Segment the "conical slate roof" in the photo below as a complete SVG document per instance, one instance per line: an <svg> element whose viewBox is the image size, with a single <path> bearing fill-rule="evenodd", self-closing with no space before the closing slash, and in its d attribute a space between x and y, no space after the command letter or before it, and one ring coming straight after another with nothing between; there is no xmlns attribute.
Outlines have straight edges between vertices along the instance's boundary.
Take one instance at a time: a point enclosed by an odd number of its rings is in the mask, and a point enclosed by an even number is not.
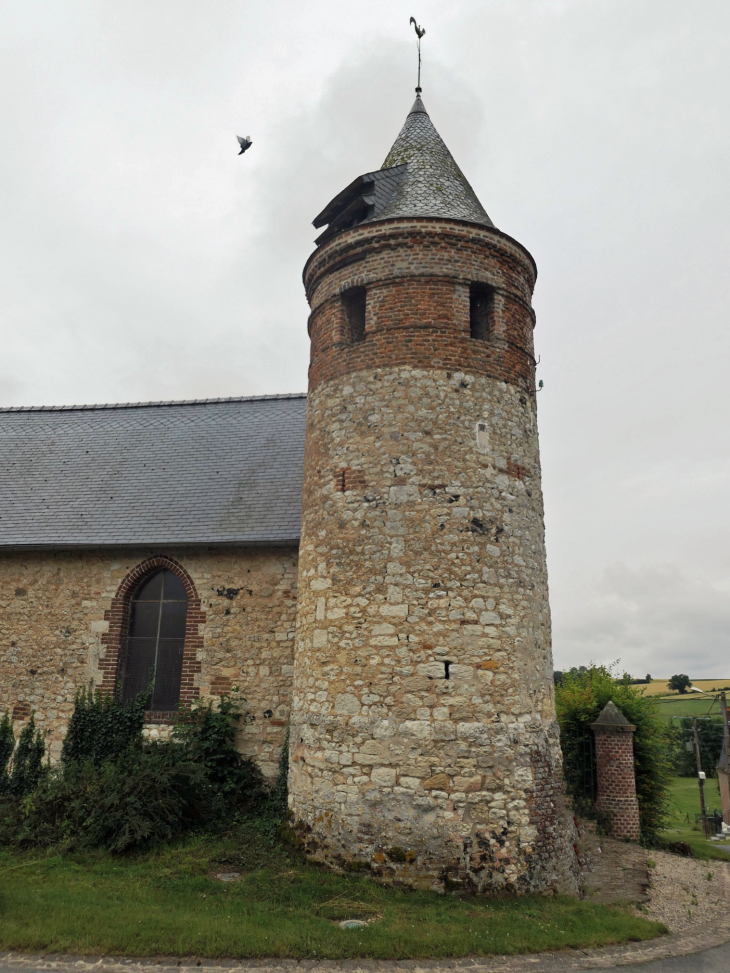
<svg viewBox="0 0 730 973"><path fill-rule="evenodd" d="M380 169L360 176L334 197L313 221L315 227L328 226L315 242L320 245L342 230L361 224L399 217L438 217L465 221L489 227L494 225L433 125L418 94L402 129Z"/></svg>
<svg viewBox="0 0 730 973"><path fill-rule="evenodd" d="M378 220L396 217L431 216L463 220L492 227L494 225L432 123L421 98L418 94L401 131L383 163L382 170L407 163L407 168L387 206L373 218Z"/></svg>

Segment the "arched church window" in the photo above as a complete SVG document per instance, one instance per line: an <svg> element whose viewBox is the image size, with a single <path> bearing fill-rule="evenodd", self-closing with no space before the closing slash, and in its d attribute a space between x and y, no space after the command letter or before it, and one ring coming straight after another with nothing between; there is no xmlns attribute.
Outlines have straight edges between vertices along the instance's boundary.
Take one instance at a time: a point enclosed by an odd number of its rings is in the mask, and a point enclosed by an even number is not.
<svg viewBox="0 0 730 973"><path fill-rule="evenodd" d="M179 577L172 570L162 569L143 579L132 596L130 605L129 628L125 649L121 694L124 701L131 700L151 687L152 693L149 709L157 711L170 711L176 709L179 701L188 600L185 588Z"/></svg>

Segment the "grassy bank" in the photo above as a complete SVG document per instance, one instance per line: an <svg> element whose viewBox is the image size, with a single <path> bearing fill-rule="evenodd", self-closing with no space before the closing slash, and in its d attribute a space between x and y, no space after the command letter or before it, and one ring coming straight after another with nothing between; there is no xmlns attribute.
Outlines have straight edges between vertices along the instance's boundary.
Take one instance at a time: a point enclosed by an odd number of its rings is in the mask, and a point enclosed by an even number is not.
<svg viewBox="0 0 730 973"><path fill-rule="evenodd" d="M697 695L679 695L666 698L658 698L657 703L660 714L666 718L685 716L694 716L701 718L712 716L719 718L721 714L721 706L718 700L707 696L703 696Z"/></svg>
<svg viewBox="0 0 730 973"><path fill-rule="evenodd" d="M142 855L113 857L105 853L15 855L0 851L0 948L81 954L152 955L194 955L210 957L385 958L393 959L514 953L650 939L660 934L664 928L619 909L566 898L463 899L426 892L407 892L384 888L363 877L339 876L301 862L251 825L225 840L193 839L174 847ZM341 930L335 922L350 918L372 920L365 929ZM240 879L229 884L215 879L215 873L240 871Z"/></svg>
<svg viewBox="0 0 730 973"><path fill-rule="evenodd" d="M705 838L700 825L695 825L695 814L700 813L700 806L698 782L696 778L675 777L672 782L668 812L667 829L662 836L668 841L683 841L689 843L696 857L703 859L730 861L730 844L720 845ZM720 807L720 797L717 779L707 779L705 783L705 801L708 812Z"/></svg>

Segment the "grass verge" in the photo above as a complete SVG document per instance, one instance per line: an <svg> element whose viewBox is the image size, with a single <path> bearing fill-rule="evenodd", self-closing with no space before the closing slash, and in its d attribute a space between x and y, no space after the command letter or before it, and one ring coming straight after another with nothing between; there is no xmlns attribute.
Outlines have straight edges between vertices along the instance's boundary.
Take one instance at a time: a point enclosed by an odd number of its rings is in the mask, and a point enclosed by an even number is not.
<svg viewBox="0 0 730 973"><path fill-rule="evenodd" d="M144 854L114 858L106 853L67 854L30 852L20 855L0 850L0 948L77 954L162 955L244 958L273 957L338 959L352 957L395 959L517 953L573 947L588 947L650 939L666 931L663 926L631 914L624 908L603 906L566 897L460 898L385 888L364 877L340 876L307 864L269 839L255 821L222 839L199 838ZM373 920L360 930L342 930L334 923L349 918ZM240 871L241 879L228 885L216 879L214 873Z"/></svg>
<svg viewBox="0 0 730 973"><path fill-rule="evenodd" d="M675 777L670 788L667 822L667 828L660 836L667 842L682 841L690 844L696 859L730 861L730 843L721 844L710 841L705 838L700 825L695 825L695 814L700 812L700 806L698 782L696 778ZM707 779L704 787L706 808L710 814L715 807L720 807L720 797L717 779Z"/></svg>
<svg viewBox="0 0 730 973"><path fill-rule="evenodd" d="M660 698L657 702L659 714L669 721L674 717L686 716L702 718L709 716L719 717L721 713L721 708L718 700L708 696L694 695L676 695L669 698Z"/></svg>

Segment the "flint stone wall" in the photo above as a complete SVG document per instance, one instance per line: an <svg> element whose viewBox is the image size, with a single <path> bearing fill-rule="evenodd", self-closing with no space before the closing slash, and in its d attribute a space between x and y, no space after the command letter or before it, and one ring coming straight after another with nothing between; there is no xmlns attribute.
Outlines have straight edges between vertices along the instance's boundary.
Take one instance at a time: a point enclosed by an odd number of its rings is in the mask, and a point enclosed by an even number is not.
<svg viewBox="0 0 730 973"><path fill-rule="evenodd" d="M405 367L362 371L321 383L309 395L290 769L291 806L311 855L347 867L366 867L387 878L433 888L466 887L487 891L576 890L572 827L565 817L558 728L555 717L535 400L516 386L467 372Z"/></svg>
<svg viewBox="0 0 730 973"><path fill-rule="evenodd" d="M47 732L51 758L58 759L76 690L91 680L112 689L116 680L105 662L114 645L109 644L111 609L121 585L140 563L157 558L178 563L191 579L200 600L199 646L196 650L189 696L215 697L238 685L254 719L239 732L240 749L256 758L267 777L275 777L288 718L292 683L297 579L297 552L291 549L177 550L170 552L142 549L138 551L6 553L0 557L0 714L8 708L15 718L16 737L32 710L39 728ZM158 715L146 728L149 736L163 735L170 729Z"/></svg>

